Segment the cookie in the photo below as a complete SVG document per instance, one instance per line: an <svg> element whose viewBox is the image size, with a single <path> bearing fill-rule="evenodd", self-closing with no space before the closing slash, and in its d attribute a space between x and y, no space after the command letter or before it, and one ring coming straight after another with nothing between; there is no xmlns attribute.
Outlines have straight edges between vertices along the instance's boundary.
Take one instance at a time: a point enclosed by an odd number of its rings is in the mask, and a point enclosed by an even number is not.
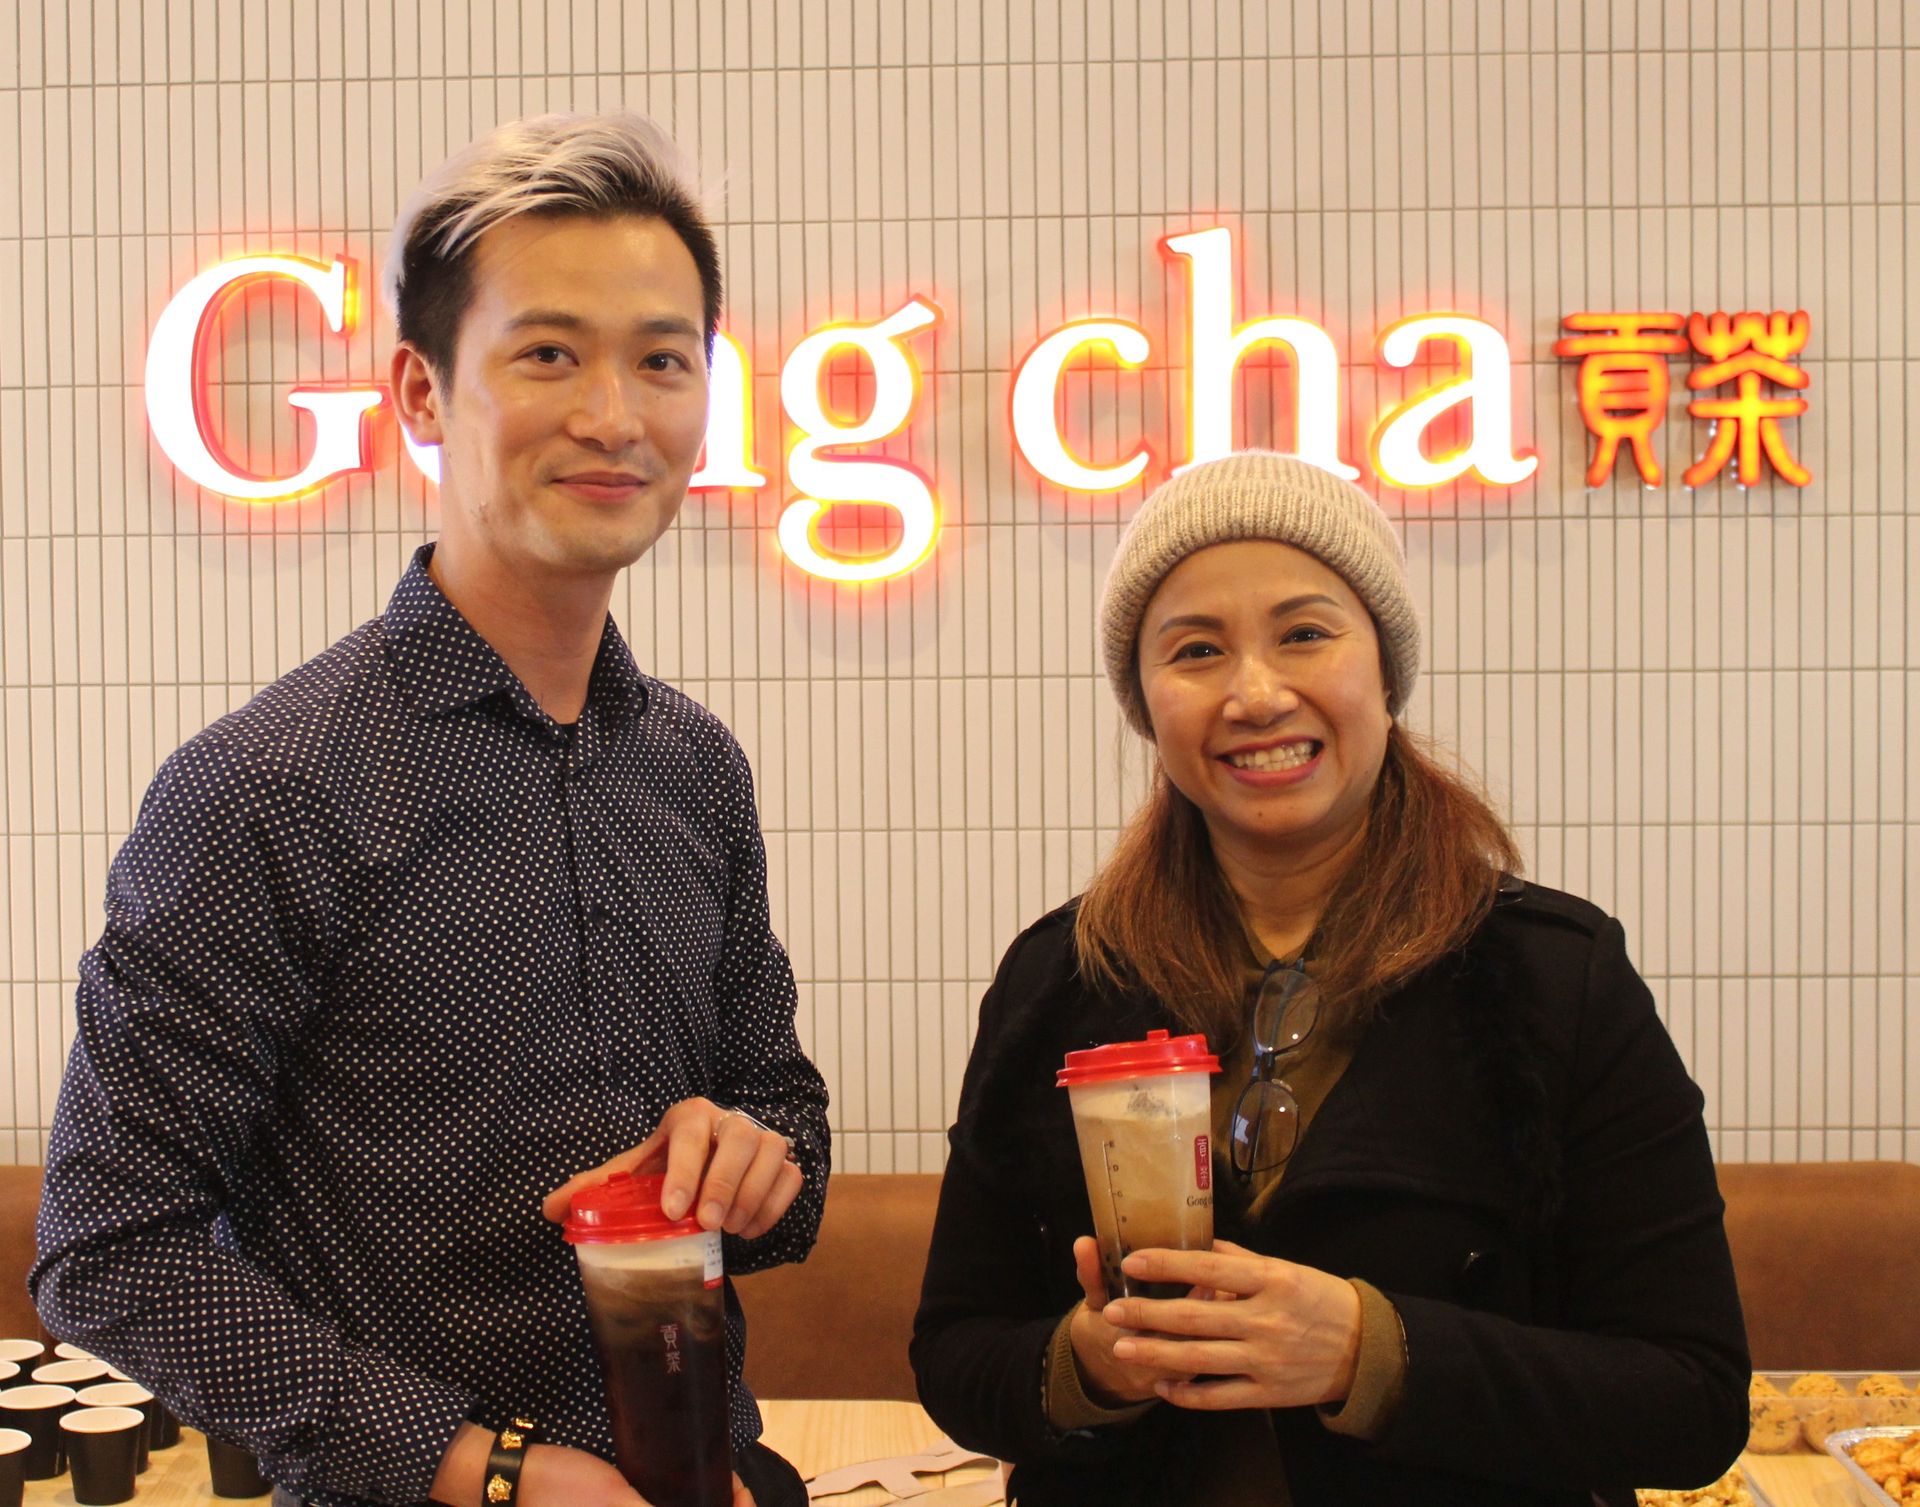
<svg viewBox="0 0 1920 1507"><path fill-rule="evenodd" d="M1793 1406L1776 1392L1774 1399L1757 1396L1750 1406L1749 1449L1757 1454L1781 1454L1795 1450L1801 1439L1800 1419Z"/></svg>
<svg viewBox="0 0 1920 1507"><path fill-rule="evenodd" d="M1845 1398L1818 1407L1803 1420L1802 1433L1809 1447L1817 1452L1823 1450L1828 1436L1833 1433L1859 1427L1861 1423L1861 1413L1857 1403Z"/></svg>

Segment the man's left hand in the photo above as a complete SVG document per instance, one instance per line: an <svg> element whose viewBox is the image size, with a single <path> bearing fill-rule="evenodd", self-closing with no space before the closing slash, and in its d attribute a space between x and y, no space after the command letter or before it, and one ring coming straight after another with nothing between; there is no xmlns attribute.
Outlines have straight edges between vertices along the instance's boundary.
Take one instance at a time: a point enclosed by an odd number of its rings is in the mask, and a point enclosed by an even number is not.
<svg viewBox="0 0 1920 1507"><path fill-rule="evenodd" d="M764 1234L782 1217L802 1188L801 1169L790 1159L787 1139L701 1097L674 1104L645 1142L598 1167L577 1175L545 1198L542 1211L549 1220L564 1222L574 1194L618 1172L665 1171L661 1208L669 1219L683 1218L691 1208L702 1227L752 1239Z"/></svg>

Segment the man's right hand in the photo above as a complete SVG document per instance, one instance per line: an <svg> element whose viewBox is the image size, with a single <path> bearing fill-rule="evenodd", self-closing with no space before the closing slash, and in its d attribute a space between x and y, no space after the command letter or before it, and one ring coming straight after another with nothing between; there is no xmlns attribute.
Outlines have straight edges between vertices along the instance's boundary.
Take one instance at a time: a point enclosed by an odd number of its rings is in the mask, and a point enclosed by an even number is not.
<svg viewBox="0 0 1920 1507"><path fill-rule="evenodd" d="M529 1447L521 1469L515 1503L528 1507L649 1507L613 1464L591 1453L562 1446L536 1444ZM443 1457L430 1491L431 1499L450 1507L485 1507L484 1482L494 1435L475 1424L462 1423ZM755 1507L751 1495L737 1475L733 1477L733 1507Z"/></svg>
<svg viewBox="0 0 1920 1507"><path fill-rule="evenodd" d="M1092 1401L1104 1407L1116 1407L1156 1399L1155 1383L1164 1380L1192 1380L1192 1373L1176 1374L1157 1367L1129 1365L1113 1356L1113 1343L1136 1332L1113 1325L1102 1314L1108 1300L1095 1239L1082 1235L1072 1245L1076 1275L1085 1297L1070 1321L1069 1336L1082 1387Z"/></svg>

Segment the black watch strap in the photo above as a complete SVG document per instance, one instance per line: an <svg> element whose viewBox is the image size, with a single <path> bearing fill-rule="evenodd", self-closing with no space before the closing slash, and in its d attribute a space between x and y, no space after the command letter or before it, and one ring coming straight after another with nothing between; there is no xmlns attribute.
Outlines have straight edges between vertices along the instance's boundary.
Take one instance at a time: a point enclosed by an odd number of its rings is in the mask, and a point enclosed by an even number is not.
<svg viewBox="0 0 1920 1507"><path fill-rule="evenodd" d="M517 1497L520 1474L527 1451L539 1433L537 1422L524 1416L516 1416L496 1433L486 1468L483 1497L487 1507L511 1507Z"/></svg>

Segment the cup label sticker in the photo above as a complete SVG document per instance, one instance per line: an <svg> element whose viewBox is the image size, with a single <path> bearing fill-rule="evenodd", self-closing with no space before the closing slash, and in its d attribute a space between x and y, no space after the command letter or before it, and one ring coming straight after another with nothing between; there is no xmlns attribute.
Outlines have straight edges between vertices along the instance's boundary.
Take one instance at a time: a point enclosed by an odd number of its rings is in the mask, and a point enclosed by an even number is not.
<svg viewBox="0 0 1920 1507"><path fill-rule="evenodd" d="M1211 1169L1210 1136L1203 1134L1196 1137L1194 1143L1194 1152L1196 1183L1200 1190L1210 1189Z"/></svg>
<svg viewBox="0 0 1920 1507"><path fill-rule="evenodd" d="M704 1289L713 1289L721 1286L723 1277L722 1242L720 1231L713 1231L705 1235L704 1264Z"/></svg>

